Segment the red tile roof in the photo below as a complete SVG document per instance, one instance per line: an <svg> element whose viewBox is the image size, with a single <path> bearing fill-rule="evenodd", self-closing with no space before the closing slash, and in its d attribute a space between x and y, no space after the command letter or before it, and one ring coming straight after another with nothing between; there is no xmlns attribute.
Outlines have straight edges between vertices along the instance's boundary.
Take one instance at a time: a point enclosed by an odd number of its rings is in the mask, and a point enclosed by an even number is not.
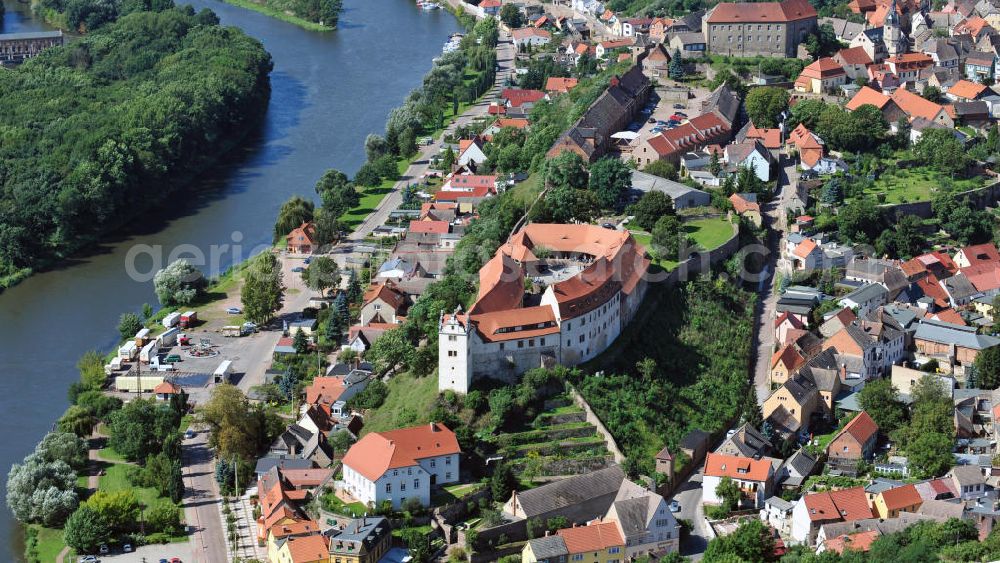
<svg viewBox="0 0 1000 563"><path fill-rule="evenodd" d="M506 100L510 107L519 107L526 103L534 103L544 98L545 93L539 90L521 89L510 89L504 89L501 93L501 99Z"/></svg>
<svg viewBox="0 0 1000 563"><path fill-rule="evenodd" d="M787 344L772 355L771 366L772 371L777 366L779 362L783 363L788 371L792 372L805 363L805 360L799 352L791 344Z"/></svg>
<svg viewBox="0 0 1000 563"><path fill-rule="evenodd" d="M806 238L794 248L793 254L801 258L805 259L814 251L819 247L814 240L810 238Z"/></svg>
<svg viewBox="0 0 1000 563"><path fill-rule="evenodd" d="M409 232L416 233L446 234L450 232L450 224L448 221L432 220L411 220L409 226Z"/></svg>
<svg viewBox="0 0 1000 563"><path fill-rule="evenodd" d="M869 104L881 108L891 101L890 97L867 86L863 86L852 98L845 106L849 110L854 110L863 105Z"/></svg>
<svg viewBox="0 0 1000 563"><path fill-rule="evenodd" d="M287 545L291 558L291 563L313 563L319 561L328 561L330 556L325 535L319 534L305 536L294 536L287 539Z"/></svg>
<svg viewBox="0 0 1000 563"><path fill-rule="evenodd" d="M370 286L363 296L362 303L367 304L378 298L397 311L401 308L405 301L405 294L397 288L395 283L390 280L382 283L378 283Z"/></svg>
<svg viewBox="0 0 1000 563"><path fill-rule="evenodd" d="M786 321L790 322L793 328L801 328L805 325L798 318L792 315L787 311L786 311L776 318L775 323L775 327L779 326Z"/></svg>
<svg viewBox="0 0 1000 563"><path fill-rule="evenodd" d="M779 149L781 146L781 130L777 128L758 128L751 123L746 135L746 139L752 139L759 140L765 148L772 149Z"/></svg>
<svg viewBox="0 0 1000 563"><path fill-rule="evenodd" d="M180 387L168 381L164 381L153 388L153 393L158 395L161 394L176 394L180 393L181 389Z"/></svg>
<svg viewBox="0 0 1000 563"><path fill-rule="evenodd" d="M922 498L913 483L901 486L881 492L882 499L888 510L899 510L922 504Z"/></svg>
<svg viewBox="0 0 1000 563"><path fill-rule="evenodd" d="M575 78L549 77L546 82L545 91L551 93L567 93L578 85L579 80Z"/></svg>
<svg viewBox="0 0 1000 563"><path fill-rule="evenodd" d="M526 27L513 30L511 34L514 40L521 40L533 37L545 38L546 39L551 39L551 33L543 29L535 27Z"/></svg>
<svg viewBox="0 0 1000 563"><path fill-rule="evenodd" d="M451 175L446 184L447 190L458 191L465 189L487 188L492 191L495 187L497 179L497 175L473 175L469 174L463 175Z"/></svg>
<svg viewBox="0 0 1000 563"><path fill-rule="evenodd" d="M729 200L733 206L734 210L737 214L742 214L748 211L755 211L759 212L760 208L758 203L749 201L739 195L739 194L735 193L729 197Z"/></svg>
<svg viewBox="0 0 1000 563"><path fill-rule="evenodd" d="M948 93L957 97L970 100L975 99L988 89L985 85L972 82L968 80L962 79L958 81L948 89Z"/></svg>
<svg viewBox="0 0 1000 563"><path fill-rule="evenodd" d="M782 2L739 3L719 3L714 10L710 11L706 19L710 23L750 23L788 22L817 17L817 12L807 0L786 0Z"/></svg>
<svg viewBox="0 0 1000 563"><path fill-rule="evenodd" d="M898 88L891 97L894 102L906 113L911 117L921 117L933 121L944 108L940 105L908 91L903 88Z"/></svg>
<svg viewBox="0 0 1000 563"><path fill-rule="evenodd" d="M1000 264L1000 253L994 243L985 243L977 245L971 245L964 248L960 251L971 266L977 266L985 263Z"/></svg>
<svg viewBox="0 0 1000 563"><path fill-rule="evenodd" d="M802 497L801 501L805 503L810 520L814 522L831 521L852 521L862 519L872 518L873 514L862 486L847 489L809 494Z"/></svg>
<svg viewBox="0 0 1000 563"><path fill-rule="evenodd" d="M424 425L384 432L372 432L366 435L349 449L343 460L344 465L356 471L371 481L376 481L390 469L414 466L418 464L418 460L438 456L457 454L461 451L454 433L441 423L431 423Z"/></svg>
<svg viewBox="0 0 1000 563"><path fill-rule="evenodd" d="M880 530L870 530L850 534L846 534L825 540L825 546L827 550L841 554L846 550L861 552L865 552L869 551L873 542L881 536Z"/></svg>
<svg viewBox="0 0 1000 563"><path fill-rule="evenodd" d="M494 124L497 127L501 128L509 127L517 129L526 129L529 124L529 120L522 118L498 118Z"/></svg>
<svg viewBox="0 0 1000 563"><path fill-rule="evenodd" d="M753 481L762 482L767 480L771 473L771 462L765 459L756 460L751 458L714 453L709 453L706 458L704 474L708 476L719 477L728 477L744 481Z"/></svg>
<svg viewBox="0 0 1000 563"><path fill-rule="evenodd" d="M337 376L328 377L326 376L320 376L315 378L311 384L304 389L306 394L306 404L316 404L320 403L330 405L336 402L345 390L343 377Z"/></svg>
<svg viewBox="0 0 1000 563"><path fill-rule="evenodd" d="M872 64L872 60L862 46L842 49L835 55L845 64L858 65L862 65L866 66Z"/></svg>
<svg viewBox="0 0 1000 563"><path fill-rule="evenodd" d="M625 546L625 541L620 532L618 526L615 522L600 522L590 524L586 526L580 526L558 530L556 534L562 537L570 554L579 554L602 551L610 547Z"/></svg>
<svg viewBox="0 0 1000 563"><path fill-rule="evenodd" d="M849 434L860 444L864 444L873 436L878 432L878 427L874 420L864 411L862 411L857 415L834 437L834 441L841 436L845 434Z"/></svg>
<svg viewBox="0 0 1000 563"><path fill-rule="evenodd" d="M847 73L842 66L831 57L823 57L805 67L800 74L800 78L805 78L821 80L826 80L842 76Z"/></svg>

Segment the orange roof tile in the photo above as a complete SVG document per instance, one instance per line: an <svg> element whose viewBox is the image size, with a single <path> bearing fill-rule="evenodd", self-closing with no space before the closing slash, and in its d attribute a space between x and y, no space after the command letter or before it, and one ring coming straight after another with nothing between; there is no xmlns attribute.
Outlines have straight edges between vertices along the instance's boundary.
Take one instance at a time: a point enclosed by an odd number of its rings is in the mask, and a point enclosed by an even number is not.
<svg viewBox="0 0 1000 563"><path fill-rule="evenodd" d="M852 521L862 519L872 518L873 514L862 486L834 491L822 492L804 495L801 500L805 503L811 521L815 522L830 521Z"/></svg>
<svg viewBox="0 0 1000 563"><path fill-rule="evenodd" d="M812 252L818 248L818 245L810 238L806 238L794 248L793 254L804 259L808 257Z"/></svg>
<svg viewBox="0 0 1000 563"><path fill-rule="evenodd" d="M968 80L963 79L958 81L948 89L948 93L957 97L971 100L976 98L988 89L985 85L972 82Z"/></svg>
<svg viewBox="0 0 1000 563"><path fill-rule="evenodd" d="M834 440L845 434L849 434L860 444L864 444L874 435L878 432L878 427L874 420L864 411L862 411L852 419L834 438Z"/></svg>
<svg viewBox="0 0 1000 563"><path fill-rule="evenodd" d="M903 88L898 88L891 96L892 100L906 113L911 117L922 117L929 120L934 121L941 111L945 111L943 107Z"/></svg>
<svg viewBox="0 0 1000 563"><path fill-rule="evenodd" d="M842 49L835 55L845 64L858 65L862 65L866 66L872 64L872 60L862 46Z"/></svg>
<svg viewBox="0 0 1000 563"><path fill-rule="evenodd" d="M496 342L519 339L531 338L559 333L560 329L556 321L555 313L550 305L541 305L536 307L516 308L484 313L474 314L472 319L483 339L489 342Z"/></svg>
<svg viewBox="0 0 1000 563"><path fill-rule="evenodd" d="M771 473L771 462L764 459L756 460L751 458L714 453L709 453L706 458L704 474L708 476L719 477L728 477L744 481L753 481L762 482L767 480Z"/></svg>
<svg viewBox="0 0 1000 563"><path fill-rule="evenodd" d="M320 376L315 378L311 384L304 389L306 393L306 404L313 404L322 403L331 405L337 401L344 391L344 378L339 376L328 377L326 376Z"/></svg>
<svg viewBox="0 0 1000 563"><path fill-rule="evenodd" d="M853 111L863 105L869 104L881 108L891 101L890 97L867 86L863 86L852 98L845 106L849 110Z"/></svg>
<svg viewBox="0 0 1000 563"><path fill-rule="evenodd" d="M498 118L494 125L502 129L502 128L509 127L517 129L526 129L529 124L529 120L522 118Z"/></svg>
<svg viewBox="0 0 1000 563"><path fill-rule="evenodd" d="M305 535L320 531L318 524L312 520L302 520L286 524L282 524L274 526L270 529L270 533L277 539L289 536L300 535Z"/></svg>
<svg viewBox="0 0 1000 563"><path fill-rule="evenodd" d="M363 296L362 303L366 304L370 303L376 299L380 299L397 311L402 307L405 301L405 294L397 288L396 284L390 280L370 286ZM439 223L436 221L425 221L421 223Z"/></svg>
<svg viewBox="0 0 1000 563"><path fill-rule="evenodd" d="M968 324L966 322L958 312L951 308L948 308L937 311L932 317L940 321L965 326Z"/></svg>
<svg viewBox="0 0 1000 563"><path fill-rule="evenodd" d="M171 382L165 380L153 388L153 393L158 395L161 394L176 394L180 393L181 389L180 387Z"/></svg>
<svg viewBox="0 0 1000 563"><path fill-rule="evenodd" d="M805 363L805 360L799 352L791 344L787 344L772 355L771 364L771 369L775 368L779 362L783 363L786 368L789 372L795 371L799 367Z"/></svg>
<svg viewBox="0 0 1000 563"><path fill-rule="evenodd" d="M556 534L562 537L570 554L577 554L602 551L610 547L624 546L625 542L616 523L612 522L591 523L586 526L580 526L558 530Z"/></svg>
<svg viewBox="0 0 1000 563"><path fill-rule="evenodd" d="M751 123L746 136L747 139L754 139L758 140L763 144L765 148L772 149L779 149L781 146L781 130L777 128L758 128Z"/></svg>
<svg viewBox="0 0 1000 563"><path fill-rule="evenodd" d="M416 233L445 234L450 233L450 224L448 221L436 220L411 220L408 228L409 232Z"/></svg>
<svg viewBox="0 0 1000 563"><path fill-rule="evenodd" d="M545 93L539 90L507 88L501 92L501 99L507 101L510 107L519 107L526 103L534 103L544 98Z"/></svg>
<svg viewBox="0 0 1000 563"><path fill-rule="evenodd" d="M800 78L818 79L819 80L830 79L844 75L846 72L842 66L831 57L823 57L805 67L800 74Z"/></svg>
<svg viewBox="0 0 1000 563"><path fill-rule="evenodd" d="M922 498L913 483L901 486L881 492L882 499L888 510L899 510L916 506L922 504Z"/></svg>
<svg viewBox="0 0 1000 563"><path fill-rule="evenodd" d="M377 481L387 470L417 465L419 459L445 455L459 454L461 451L454 433L441 423L431 423L424 425L384 432L373 432L366 435L349 449L343 460L344 465L353 469L371 481Z"/></svg>
<svg viewBox="0 0 1000 563"><path fill-rule="evenodd" d="M1000 253L994 243L985 243L977 245L972 245L962 248L961 252L970 264L970 266L976 266L985 263L989 263L1000 264Z"/></svg>
<svg viewBox="0 0 1000 563"><path fill-rule="evenodd" d="M738 215L749 211L755 211L759 212L760 208L758 203L749 201L739 195L739 194L735 193L729 197L729 200L733 206L734 210Z"/></svg>
<svg viewBox="0 0 1000 563"><path fill-rule="evenodd" d="M330 557L327 540L325 536L317 533L312 535L296 537L289 537L286 544L291 557L291 563L314 563L320 561L328 561Z"/></svg>
<svg viewBox="0 0 1000 563"><path fill-rule="evenodd" d="M579 80L576 78L550 77L546 80L545 90L546 92L555 93L567 93L578 85Z"/></svg>

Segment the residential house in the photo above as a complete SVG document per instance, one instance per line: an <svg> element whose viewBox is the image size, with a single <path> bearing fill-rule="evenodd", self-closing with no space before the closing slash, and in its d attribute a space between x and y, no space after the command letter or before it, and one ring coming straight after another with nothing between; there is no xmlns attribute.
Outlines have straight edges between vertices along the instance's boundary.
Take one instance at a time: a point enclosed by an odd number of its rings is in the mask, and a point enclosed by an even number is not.
<svg viewBox="0 0 1000 563"><path fill-rule="evenodd" d="M879 108L883 116L889 124L893 124L897 123L899 119L907 115L892 98L867 86L863 86L844 107L852 111L863 105L869 104Z"/></svg>
<svg viewBox="0 0 1000 563"><path fill-rule="evenodd" d="M684 154L714 144L724 144L729 138L732 133L730 125L715 113L704 113L676 127L649 137L640 137L639 141L633 151L633 158L639 165L644 166L654 161L663 160L677 165Z"/></svg>
<svg viewBox="0 0 1000 563"><path fill-rule="evenodd" d="M769 459L757 459L713 453L709 453L706 458L702 488L703 502L707 504L719 504L723 501L716 495L716 489L723 478L728 477L739 486L742 496L742 502L759 509L770 495L773 484L774 469Z"/></svg>
<svg viewBox="0 0 1000 563"><path fill-rule="evenodd" d="M865 552L869 551L874 541L883 536L887 535L896 534L917 523L925 521L943 522L946 520L927 515L904 512L898 516L888 519L876 518L826 524L820 527L816 541L816 550L819 555L827 551L843 554L849 550L853 552Z"/></svg>
<svg viewBox="0 0 1000 563"><path fill-rule="evenodd" d="M806 359L802 355L792 344L786 344L772 355L770 369L770 381L772 385L782 385L802 366L806 363Z"/></svg>
<svg viewBox="0 0 1000 563"><path fill-rule="evenodd" d="M945 126L950 128L954 126L954 120L944 107L939 104L929 101L914 93L910 92L903 88L899 88L891 95L892 99L906 115L912 118L921 117L928 120Z"/></svg>
<svg viewBox="0 0 1000 563"><path fill-rule="evenodd" d="M792 147L798 152L801 169L808 170L814 169L819 166L824 157L825 151L825 142L817 135L800 123L789 135L787 142L788 146Z"/></svg>
<svg viewBox="0 0 1000 563"><path fill-rule="evenodd" d="M816 243L813 239L801 236L797 242L791 237L786 238L786 252L785 259L789 261L793 270L799 270L810 271L823 266L823 250Z"/></svg>
<svg viewBox="0 0 1000 563"><path fill-rule="evenodd" d="M609 54L617 53L621 50L628 49L635 42L631 39L621 39L617 40L611 40L599 42L595 47L595 51L597 58L603 59L607 58Z"/></svg>
<svg viewBox="0 0 1000 563"><path fill-rule="evenodd" d="M270 557L270 561L277 563L326 563L330 560L326 536L314 533L309 535L295 536L287 536L277 541L274 555Z"/></svg>
<svg viewBox="0 0 1000 563"><path fill-rule="evenodd" d="M346 523L323 532L329 539L329 556L326 561L330 562L339 561L343 563L379 563L392 547L392 532L390 523L385 517L377 516L367 516L362 518L351 520Z"/></svg>
<svg viewBox="0 0 1000 563"><path fill-rule="evenodd" d="M431 489L435 486L459 481L461 451L454 433L442 424L433 422L424 425L385 432L371 432L363 437L349 449L343 460L343 487L346 492L365 505L378 506L388 500L396 510L409 498L417 498L423 506L429 506Z"/></svg>
<svg viewBox="0 0 1000 563"><path fill-rule="evenodd" d="M779 313L775 321L775 342L780 346L790 344L788 336L790 330L795 330L806 328L806 324L798 318L787 312Z"/></svg>
<svg viewBox="0 0 1000 563"><path fill-rule="evenodd" d="M734 212L748 221L756 227L760 228L762 224L762 219L759 205L757 202L757 194L753 193L734 193L728 198L733 207Z"/></svg>
<svg viewBox="0 0 1000 563"><path fill-rule="evenodd" d="M334 453L330 447L322 430L328 429L328 419L317 425L315 422L308 424L315 412L307 411L299 421L288 426L285 431L278 435L269 447L267 457L309 459L321 467L327 467L332 463Z"/></svg>
<svg viewBox="0 0 1000 563"><path fill-rule="evenodd" d="M741 143L734 143L727 145L724 149L725 160L730 169L749 168L762 181L767 182L771 181L771 173L772 161L771 154L759 140L748 140Z"/></svg>
<svg viewBox="0 0 1000 563"><path fill-rule="evenodd" d="M988 264L1000 264L1000 252L993 243L986 243L982 244L968 246L961 249L955 254L954 259L955 264L960 268L966 268Z"/></svg>
<svg viewBox="0 0 1000 563"><path fill-rule="evenodd" d="M828 445L826 451L828 459L828 463L849 472L853 470L859 461L872 459L878 439L878 426L874 421L865 411L861 411L837 433Z"/></svg>
<svg viewBox="0 0 1000 563"><path fill-rule="evenodd" d="M995 77L995 66L996 58L994 54L978 51L973 51L968 54L965 59L964 70L964 76L969 80L974 82L981 83L986 79L991 79Z"/></svg>
<svg viewBox="0 0 1000 563"><path fill-rule="evenodd" d="M985 477L979 467L967 465L959 465L952 468L950 475L954 490L957 492L959 498L964 499L974 499L986 496L987 489Z"/></svg>
<svg viewBox="0 0 1000 563"><path fill-rule="evenodd" d="M791 536L797 542L811 545L815 544L820 527L826 524L838 522L852 522L857 520L868 519L874 517L862 486L853 488L807 494L802 497L796 504L792 515Z"/></svg>
<svg viewBox="0 0 1000 563"><path fill-rule="evenodd" d="M815 457L806 452L805 449L800 448L780 465L776 473L775 482L782 487L788 489L801 487L807 478L814 474L820 466L820 464Z"/></svg>
<svg viewBox="0 0 1000 563"><path fill-rule="evenodd" d="M856 80L859 78L863 78L867 79L867 67L873 63L871 58L861 46L842 49L833 56L834 61L841 65L845 72L848 80Z"/></svg>
<svg viewBox="0 0 1000 563"><path fill-rule="evenodd" d="M530 563L562 561L581 561L585 559L597 563L608 563L625 560L625 540L615 523L596 520L585 525L558 530L554 535L530 540L522 550L521 559L524 563Z"/></svg>
<svg viewBox="0 0 1000 563"><path fill-rule="evenodd" d="M695 58L703 56L707 49L707 45L704 36L701 32L678 32L671 34L668 42L671 53L680 52L682 58Z"/></svg>
<svg viewBox="0 0 1000 563"><path fill-rule="evenodd" d="M318 376L313 379L312 383L304 388L306 396L305 405L319 405L330 407L340 401L346 401L361 392L367 385L371 376L370 372L356 369L345 375L325 376Z"/></svg>
<svg viewBox="0 0 1000 563"><path fill-rule="evenodd" d="M915 513L924 501L913 484L907 484L880 492L875 498L873 504L873 508L879 518L885 519L896 518L903 512Z"/></svg>
<svg viewBox="0 0 1000 563"><path fill-rule="evenodd" d="M516 29L511 32L512 39L516 49L523 50L529 46L534 47L542 46L551 42L552 36L549 31L531 26L523 28Z"/></svg>
<svg viewBox="0 0 1000 563"><path fill-rule="evenodd" d="M963 79L958 81L949 87L945 92L946 97L955 102L972 101L978 100L990 90L984 84Z"/></svg>
<svg viewBox="0 0 1000 563"><path fill-rule="evenodd" d="M580 80L576 78L550 77L546 80L545 91L549 96L559 94L563 94L567 93L577 86Z"/></svg>
<svg viewBox="0 0 1000 563"><path fill-rule="evenodd" d="M625 558L632 559L646 555L679 552L680 526L662 496L630 481L625 480L614 501L603 518L603 522L610 522L617 526L620 535L625 541Z"/></svg>
<svg viewBox="0 0 1000 563"><path fill-rule="evenodd" d="M294 229L286 235L285 239L288 252L295 254L311 254L317 247L316 230L315 223L307 222Z"/></svg>
<svg viewBox="0 0 1000 563"><path fill-rule="evenodd" d="M835 350L843 366L845 372L842 383L851 388L858 390L863 387L865 382L872 379L880 374L884 368L881 355L882 351L878 341L863 328L858 321L849 325L828 338L823 344L823 350L831 349Z"/></svg>
<svg viewBox="0 0 1000 563"><path fill-rule="evenodd" d="M495 17L499 15L499 12L502 6L501 0L484 0L478 4L479 17L484 17L491 16Z"/></svg>
<svg viewBox="0 0 1000 563"><path fill-rule="evenodd" d="M934 61L929 55L922 53L901 53L887 58L884 62L885 66L903 82L918 82L920 71L934 66Z"/></svg>
<svg viewBox="0 0 1000 563"><path fill-rule="evenodd" d="M855 310L858 317L866 317L868 313L885 304L889 293L887 288L881 284L877 283L869 283L853 291L842 298L838 302L839 306Z"/></svg>
<svg viewBox="0 0 1000 563"><path fill-rule="evenodd" d="M796 92L817 94L832 93L849 80L846 70L832 57L823 57L805 67L794 82L794 88Z"/></svg>
<svg viewBox="0 0 1000 563"><path fill-rule="evenodd" d="M836 312L829 315L819 327L820 334L825 338L829 338L843 329L856 321L857 317L853 311L849 308L845 307Z"/></svg>
<svg viewBox="0 0 1000 563"><path fill-rule="evenodd" d="M852 22L842 18L828 17L822 17L818 19L818 26L826 25L830 25L833 30L837 40L846 43L850 42L857 34L862 32L865 28L864 24Z"/></svg>
<svg viewBox="0 0 1000 563"><path fill-rule="evenodd" d="M784 537L791 535L791 526L794 506L796 504L785 500L778 496L772 496L765 500L764 506L760 512L760 517L763 522L775 530Z"/></svg>
<svg viewBox="0 0 1000 563"><path fill-rule="evenodd" d="M745 423L737 429L729 431L721 444L716 448L714 453L726 455L752 458L756 459L771 456L774 452L770 441L759 431L749 423Z"/></svg>
<svg viewBox="0 0 1000 563"><path fill-rule="evenodd" d="M740 143L755 140L759 141L770 153L772 157L777 158L782 147L782 130L778 128L758 128L749 120L746 125L735 135L735 142Z"/></svg>
<svg viewBox="0 0 1000 563"><path fill-rule="evenodd" d="M641 61L644 72L653 76L662 75L667 75L669 71L669 65L671 60L671 56L667 51L666 47L662 43L654 46L647 52L645 57Z"/></svg>
<svg viewBox="0 0 1000 563"><path fill-rule="evenodd" d="M818 400L818 390L812 381L800 376L791 376L782 385L770 394L763 404L762 413L765 420L769 421L775 429L785 435L797 433L808 429L812 415L816 412Z"/></svg>
<svg viewBox="0 0 1000 563"><path fill-rule="evenodd" d="M849 48L860 47L874 63L881 63L888 55L882 27L873 27L864 30L856 35L850 41Z"/></svg>
<svg viewBox="0 0 1000 563"><path fill-rule="evenodd" d="M463 139L459 141L458 158L456 162L458 167L477 166L485 162L487 158L483 150L484 143L480 137L477 136L471 139Z"/></svg>
<svg viewBox="0 0 1000 563"><path fill-rule="evenodd" d="M703 21L702 32L706 39L707 50L713 53L734 56L753 56L758 55L774 57L794 58L799 44L817 27L817 12L806 0L785 0L781 2L740 3L719 3L708 11Z"/></svg>

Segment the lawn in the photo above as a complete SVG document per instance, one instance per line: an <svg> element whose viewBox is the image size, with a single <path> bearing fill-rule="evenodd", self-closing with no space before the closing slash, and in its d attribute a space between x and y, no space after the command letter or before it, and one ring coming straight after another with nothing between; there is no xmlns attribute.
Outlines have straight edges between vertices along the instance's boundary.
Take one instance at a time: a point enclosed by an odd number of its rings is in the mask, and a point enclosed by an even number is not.
<svg viewBox="0 0 1000 563"><path fill-rule="evenodd" d="M101 459L112 462L121 462L126 461L124 457L112 448L109 446L99 450L98 453Z"/></svg>
<svg viewBox="0 0 1000 563"><path fill-rule="evenodd" d="M109 465L106 469L106 473L99 478L99 489L105 492L115 492L125 490L132 490L136 495L140 502L148 506L158 499L159 495L157 489L146 487L136 487L128 479L127 472L129 465L120 463Z"/></svg>
<svg viewBox="0 0 1000 563"><path fill-rule="evenodd" d="M328 491L321 496L321 503L324 509L335 514L357 516L364 515L367 511L366 507L362 502L345 503L332 491Z"/></svg>
<svg viewBox="0 0 1000 563"><path fill-rule="evenodd" d="M883 174L865 194L873 196L885 195L885 203L892 204L930 200L934 191L939 187L950 183L954 191L964 191L981 187L983 182L981 178L953 179L927 167L903 169L892 169Z"/></svg>
<svg viewBox="0 0 1000 563"><path fill-rule="evenodd" d="M542 174L538 172L532 174L525 180L510 188L510 197L517 200L526 206L530 204L536 199L542 188Z"/></svg>
<svg viewBox="0 0 1000 563"><path fill-rule="evenodd" d="M438 489L431 495L431 502L432 506L441 506L453 503L466 497L474 493L484 486L480 483L466 483L446 486Z"/></svg>
<svg viewBox="0 0 1000 563"><path fill-rule="evenodd" d="M46 562L51 562L56 561L58 555L65 546L63 535L63 531L60 529L49 528L38 525L30 525L36 534L36 553L39 561ZM75 552L71 549L65 561L73 561L75 557Z"/></svg>
<svg viewBox="0 0 1000 563"><path fill-rule="evenodd" d="M713 250L727 241L733 234L733 227L724 217L692 220L684 223L683 228L685 232L699 247L705 250ZM633 236L639 244L649 250L651 246L651 235L643 231L631 231ZM653 263L668 271L672 270L678 265L677 261L659 258L655 258Z"/></svg>
<svg viewBox="0 0 1000 563"><path fill-rule="evenodd" d="M361 198L358 206L344 214L341 219L347 226L352 228L362 223L368 215L374 211L385 196L393 191L395 185L399 180L391 180L385 179L379 186L363 188L360 191ZM404 174L406 170L410 165L411 159L400 158L397 162L397 170L400 177Z"/></svg>
<svg viewBox="0 0 1000 563"><path fill-rule="evenodd" d="M388 383L389 393L383 405L373 411L366 414L364 432L384 431L431 422L430 418L438 393L438 378L436 372L421 378L417 378L407 372L392 377Z"/></svg>

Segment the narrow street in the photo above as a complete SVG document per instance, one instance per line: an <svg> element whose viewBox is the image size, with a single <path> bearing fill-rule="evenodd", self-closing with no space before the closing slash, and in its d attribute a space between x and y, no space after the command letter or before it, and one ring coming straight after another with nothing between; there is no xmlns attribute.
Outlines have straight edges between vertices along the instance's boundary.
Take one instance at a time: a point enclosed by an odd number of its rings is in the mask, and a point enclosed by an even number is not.
<svg viewBox="0 0 1000 563"><path fill-rule="evenodd" d="M226 561L225 532L220 514L220 495L214 478L213 453L207 443L208 431L198 431L193 438L184 440L182 451L185 491L182 503L185 513L185 520L191 532L190 543L192 547L193 559L196 563L212 563Z"/></svg>
<svg viewBox="0 0 1000 563"><path fill-rule="evenodd" d="M681 543L681 554L695 560L699 560L706 548L711 535L706 529L707 524L704 515L702 500L702 481L704 468L703 464L682 484L672 498L680 504L680 512L675 514L676 518L691 521L692 529L686 540Z"/></svg>

